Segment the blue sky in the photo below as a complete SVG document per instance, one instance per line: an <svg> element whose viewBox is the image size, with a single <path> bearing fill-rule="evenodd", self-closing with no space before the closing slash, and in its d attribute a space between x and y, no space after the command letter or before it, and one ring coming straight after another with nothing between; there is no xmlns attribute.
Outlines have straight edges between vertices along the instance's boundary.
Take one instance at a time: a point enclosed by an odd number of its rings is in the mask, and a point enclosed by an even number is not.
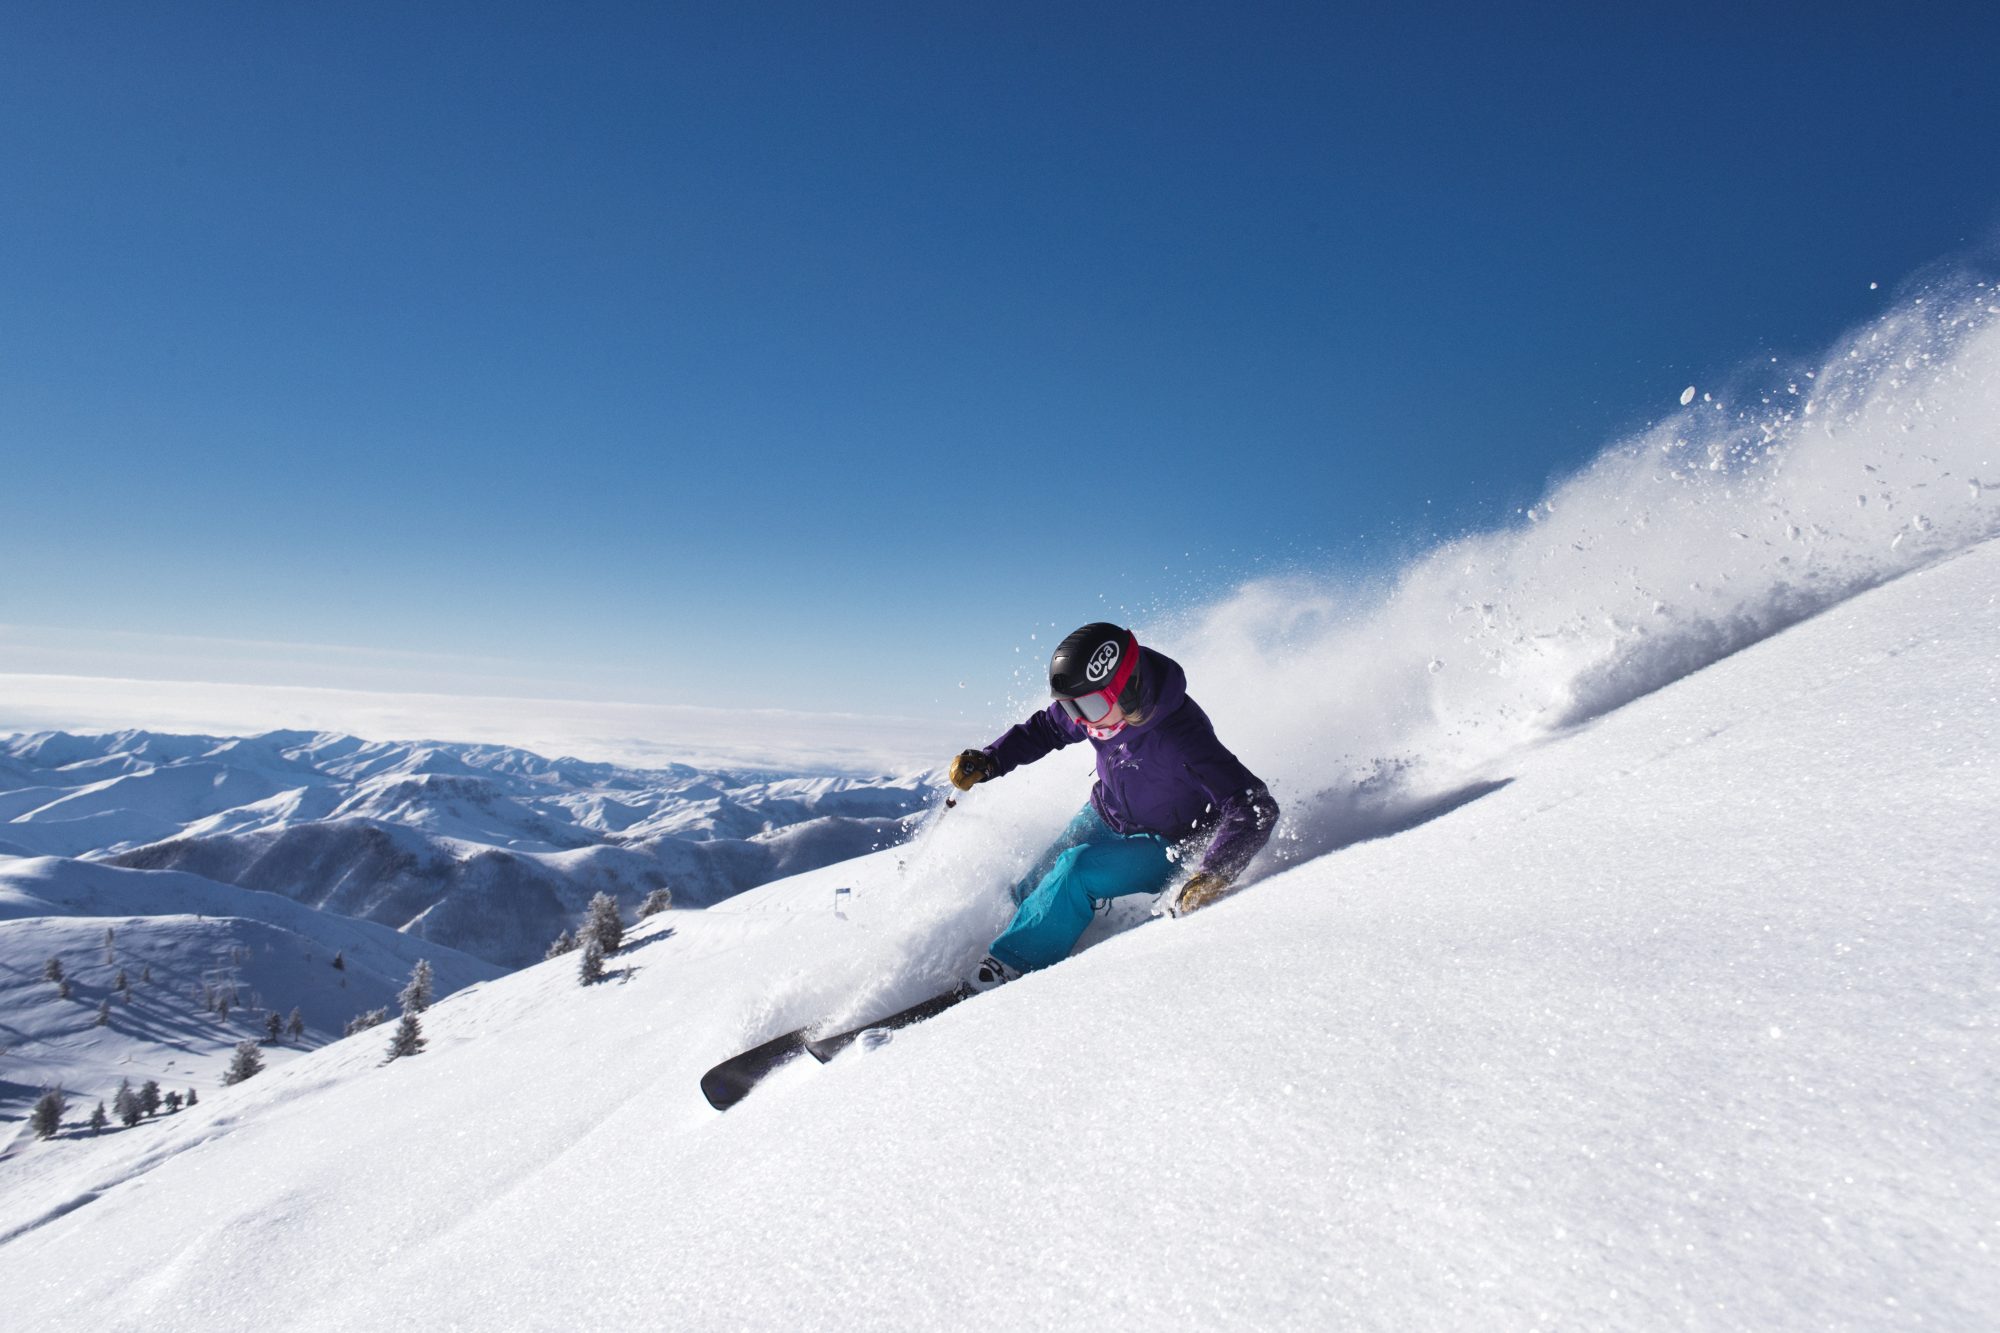
<svg viewBox="0 0 2000 1333"><path fill-rule="evenodd" d="M1189 603L1271 570L1382 571L1443 536L1493 524L1697 384L1774 355L1808 354L1891 299L1896 282L1927 264L1988 245L2000 220L2000 18L1969 6L1386 7L1365 16L1327 5L136 5L10 6L0 16L0 570L0 671L950 717L1009 675L1028 634Z"/></svg>

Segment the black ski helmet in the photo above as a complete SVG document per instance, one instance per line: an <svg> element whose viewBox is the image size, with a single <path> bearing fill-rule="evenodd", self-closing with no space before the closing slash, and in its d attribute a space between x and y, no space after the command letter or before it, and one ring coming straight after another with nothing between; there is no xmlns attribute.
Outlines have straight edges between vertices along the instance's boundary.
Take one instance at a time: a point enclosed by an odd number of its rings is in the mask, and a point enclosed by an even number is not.
<svg viewBox="0 0 2000 1333"><path fill-rule="evenodd" d="M1125 683L1118 696L1119 706L1129 712L1136 709L1140 686L1139 645L1131 630L1105 622L1093 622L1072 632L1056 648L1049 663L1050 687L1052 697L1073 699L1108 688L1129 662Z"/></svg>

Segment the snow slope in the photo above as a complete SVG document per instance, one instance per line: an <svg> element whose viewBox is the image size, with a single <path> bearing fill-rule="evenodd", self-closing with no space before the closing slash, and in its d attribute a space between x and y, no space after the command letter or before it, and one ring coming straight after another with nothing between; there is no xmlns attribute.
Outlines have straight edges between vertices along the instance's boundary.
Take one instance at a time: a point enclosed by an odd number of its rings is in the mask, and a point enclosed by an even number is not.
<svg viewBox="0 0 2000 1333"><path fill-rule="evenodd" d="M891 1004L957 964L1006 913L993 861L1062 811L1034 781L983 788L912 849L825 869L652 923L604 986L577 988L567 959L502 978L432 1010L430 1051L381 1069L376 1039L335 1043L138 1135L39 1144L0 1174L0 1282L24 1328L609 1327L1085 1327L1980 1327L2000 1319L2000 863L2000 545L1991 543L1870 592L1592 722L1510 752L1401 831L1317 855L1186 921L1149 924L831 1066L788 1069L727 1116L708 1111L694 1084L707 1063L797 1017Z"/></svg>
<svg viewBox="0 0 2000 1333"><path fill-rule="evenodd" d="M439 995L500 975L500 968L374 924L314 911L287 899L177 873L128 870L70 859L0 861L0 1097L0 1112L12 1121L0 1135L0 1148L24 1132L27 1109L44 1086L60 1085L79 1098L109 1099L121 1078L208 1090L217 1085L237 1041L263 1037L266 1014L299 1011L305 1029L302 1039L270 1050L272 1064L337 1037L354 1016L392 1003L419 957L431 961ZM66 1000L42 974L49 958L59 958L72 987ZM227 993L233 1009L225 1018L206 1001ZM109 1021L98 1026L99 1005L110 1000ZM115 985L122 970L129 987Z"/></svg>

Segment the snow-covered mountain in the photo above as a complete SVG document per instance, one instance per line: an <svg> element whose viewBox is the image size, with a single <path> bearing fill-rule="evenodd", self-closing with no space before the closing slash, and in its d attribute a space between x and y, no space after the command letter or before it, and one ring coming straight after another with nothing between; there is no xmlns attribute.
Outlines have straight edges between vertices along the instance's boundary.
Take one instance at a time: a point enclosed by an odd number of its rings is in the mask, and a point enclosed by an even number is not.
<svg viewBox="0 0 2000 1333"><path fill-rule="evenodd" d="M45 732L0 742L0 854L83 857L139 869L170 869L285 896L343 915L373 921L508 967L533 961L597 891L609 892L629 907L654 888L670 887L683 905L702 906L783 874L860 854L900 840L924 796L918 779L706 774L689 768L629 770L490 746L367 742L349 736L280 732L245 739L126 733L90 737Z"/></svg>
<svg viewBox="0 0 2000 1333"><path fill-rule="evenodd" d="M538 965L445 1000L425 1016L431 1049L382 1068L379 1033L332 1044L171 1117L94 1139L76 1128L0 1163L0 1281L23 1329L391 1327L946 1327L993 1320L1026 1327L1984 1327L2000 1308L1994 1225L2000 1202L2000 544L1875 590L1618 711L1471 772L1435 818L1304 861L1197 916L1100 937L1078 957L832 1063L791 1068L721 1117L695 1088L707 1064L790 1023L881 1013L947 978L1004 916L1006 871L1060 822L1082 775L1046 765L972 795L901 870L882 853L648 922L599 986L579 988L572 959Z"/></svg>
<svg viewBox="0 0 2000 1333"><path fill-rule="evenodd" d="M640 772L490 746L367 742L350 736L285 732L241 739L134 732L97 736L43 733L0 741L0 1114L17 1129L44 1085L108 1096L122 1076L212 1083L238 1040L261 1035L269 1010L301 1012L303 1035L270 1051L273 1064L340 1034L350 1019L390 1003L418 958L430 960L443 992L541 958L550 940L576 924L593 894L607 892L630 913L644 895L665 886L684 908L720 901L746 887L899 842L921 795L915 779L794 778L703 773L683 766ZM64 998L42 975L49 958L68 960L71 994Z"/></svg>

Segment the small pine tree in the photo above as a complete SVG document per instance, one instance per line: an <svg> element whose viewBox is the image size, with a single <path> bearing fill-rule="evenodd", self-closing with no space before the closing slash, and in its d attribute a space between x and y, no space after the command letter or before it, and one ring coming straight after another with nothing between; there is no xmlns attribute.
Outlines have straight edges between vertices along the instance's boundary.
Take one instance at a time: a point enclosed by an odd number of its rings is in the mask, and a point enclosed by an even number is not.
<svg viewBox="0 0 2000 1333"><path fill-rule="evenodd" d="M153 981L150 964L142 966L141 982L149 984Z"/></svg>
<svg viewBox="0 0 2000 1333"><path fill-rule="evenodd" d="M144 1084L138 1094L142 1110L149 1116L157 1113L162 1103L161 1090L157 1081L148 1079Z"/></svg>
<svg viewBox="0 0 2000 1333"><path fill-rule="evenodd" d="M233 1059L224 1079L225 1085L235 1085L247 1080L263 1070L263 1063L257 1042L245 1039L236 1045Z"/></svg>
<svg viewBox="0 0 2000 1333"><path fill-rule="evenodd" d="M59 957L51 956L45 963L43 974L44 979L52 982L61 983L66 976Z"/></svg>
<svg viewBox="0 0 2000 1333"><path fill-rule="evenodd" d="M197 1092L191 1086L186 1095L185 1104L188 1107L192 1107L197 1104L198 1100Z"/></svg>
<svg viewBox="0 0 2000 1333"><path fill-rule="evenodd" d="M128 1128L137 1124L144 1117L144 1111L138 1095L131 1087L128 1080L122 1080L113 1100L113 1111L121 1122Z"/></svg>
<svg viewBox="0 0 2000 1333"><path fill-rule="evenodd" d="M267 1044L275 1044L279 1042L282 1036L283 1028L283 1021L279 1014L274 1010L267 1015L265 1026L266 1040Z"/></svg>
<svg viewBox="0 0 2000 1333"><path fill-rule="evenodd" d="M70 998L72 993L71 983L69 979L65 977L58 982L57 986L59 997L66 1000Z"/></svg>
<svg viewBox="0 0 2000 1333"><path fill-rule="evenodd" d="M31 1124L38 1137L46 1139L54 1137L60 1131L62 1118L67 1108L67 1101L59 1088L47 1088L35 1103L31 1115Z"/></svg>
<svg viewBox="0 0 2000 1333"><path fill-rule="evenodd" d="M130 983L126 970L120 966L114 980L114 989L123 993L129 1001Z"/></svg>
<svg viewBox="0 0 2000 1333"><path fill-rule="evenodd" d="M107 996L100 1004L95 1024L97 1026L108 1026L110 1015L110 1001Z"/></svg>
<svg viewBox="0 0 2000 1333"><path fill-rule="evenodd" d="M586 919L580 931L580 937L596 939L607 957L616 953L622 942L624 927L621 915L615 900L605 893L599 892L591 900L586 909Z"/></svg>
<svg viewBox="0 0 2000 1333"><path fill-rule="evenodd" d="M392 1060L422 1052L427 1040L422 1036L420 1022L415 1012L404 1012L389 1046L386 1060Z"/></svg>
<svg viewBox="0 0 2000 1333"><path fill-rule="evenodd" d="M549 945L545 952L545 960L553 959L573 951L577 946L577 940L566 927Z"/></svg>
<svg viewBox="0 0 2000 1333"><path fill-rule="evenodd" d="M344 950L337 951L332 961L332 967L337 970L345 970L346 965L344 959Z"/></svg>
<svg viewBox="0 0 2000 1333"><path fill-rule="evenodd" d="M399 1002L405 1014L421 1013L428 1008L432 1000L434 981L432 969L427 960L421 959L414 965L409 979L399 996Z"/></svg>
<svg viewBox="0 0 2000 1333"><path fill-rule="evenodd" d="M287 1035L294 1041L301 1039L305 1030L305 1024L300 1007L295 1007L291 1012L286 1028Z"/></svg>
<svg viewBox="0 0 2000 1333"><path fill-rule="evenodd" d="M590 985L602 980L605 974L603 963L604 959L604 952L596 937L588 937L584 943L578 971L580 983L584 985Z"/></svg>
<svg viewBox="0 0 2000 1333"><path fill-rule="evenodd" d="M230 1011L230 999L226 994L217 997L215 1012L219 1020L226 1022Z"/></svg>
<svg viewBox="0 0 2000 1333"><path fill-rule="evenodd" d="M387 1007L372 1010L357 1016L349 1021L344 1030L345 1035L351 1036L379 1025L387 1021L388 1013Z"/></svg>
<svg viewBox="0 0 2000 1333"><path fill-rule="evenodd" d="M176 1091L170 1091L165 1094L164 1104L169 1113L179 1112L183 1103L182 1093Z"/></svg>
<svg viewBox="0 0 2000 1333"><path fill-rule="evenodd" d="M88 1121L89 1126L94 1136L99 1135L108 1126L109 1120L104 1102L100 1100L97 1104Z"/></svg>
<svg viewBox="0 0 2000 1333"><path fill-rule="evenodd" d="M670 909L672 902L672 895L670 889L662 887L652 890L643 902L638 913L639 919L645 919Z"/></svg>

